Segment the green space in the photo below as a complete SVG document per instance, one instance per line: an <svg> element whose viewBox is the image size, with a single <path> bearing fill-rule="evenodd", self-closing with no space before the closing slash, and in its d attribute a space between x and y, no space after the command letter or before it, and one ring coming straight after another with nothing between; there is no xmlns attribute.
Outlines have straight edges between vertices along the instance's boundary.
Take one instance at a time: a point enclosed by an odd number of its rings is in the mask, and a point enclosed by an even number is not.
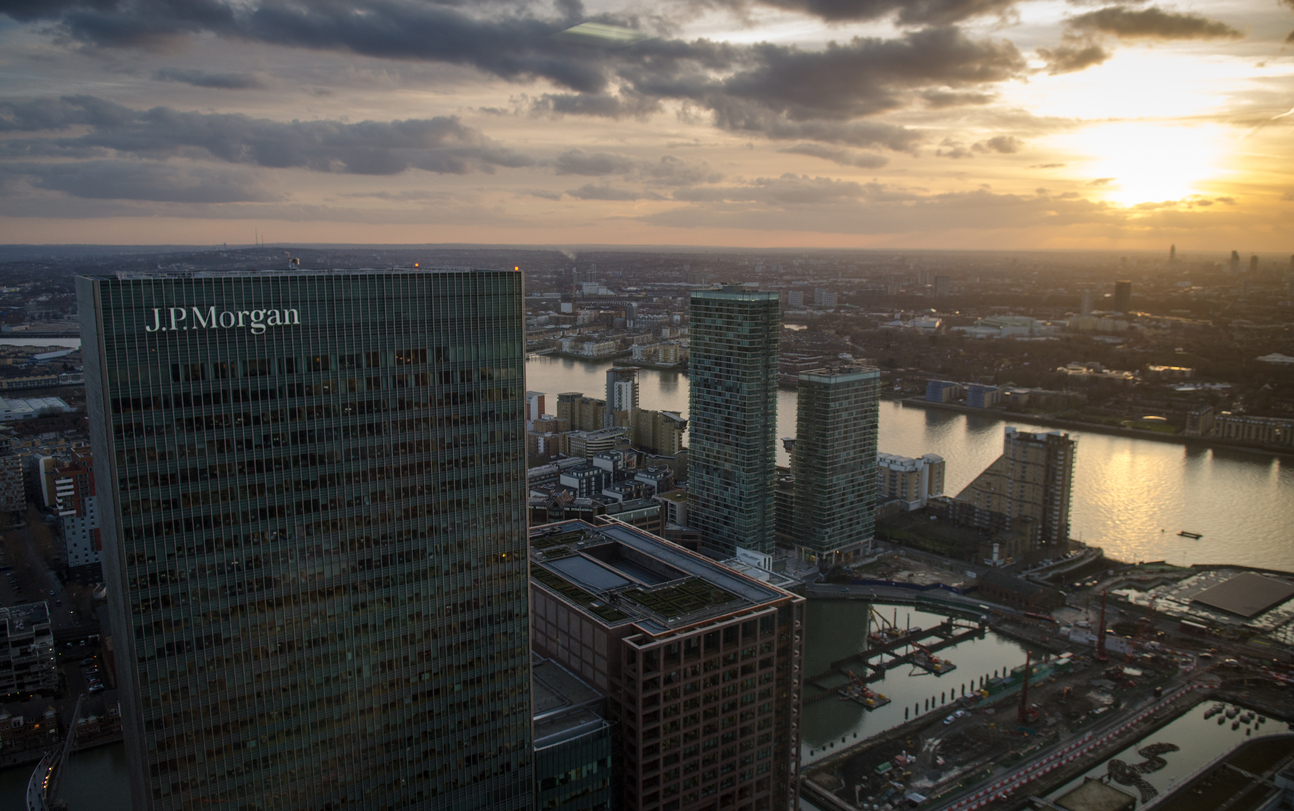
<svg viewBox="0 0 1294 811"><path fill-rule="evenodd" d="M918 549L962 560L972 560L985 536L973 529L956 526L942 519L931 520L932 516L925 510L912 511L876 520L876 532L879 537L911 546Z"/></svg>
<svg viewBox="0 0 1294 811"><path fill-rule="evenodd" d="M693 578L682 582L653 590L633 589L623 592L623 596L665 617L673 618L683 616L704 609L719 606L738 599L735 595L717 586L699 579Z"/></svg>
<svg viewBox="0 0 1294 811"><path fill-rule="evenodd" d="M609 622L618 622L629 618L627 614L612 606L603 603L599 598L542 566L531 566L531 576L554 591Z"/></svg>

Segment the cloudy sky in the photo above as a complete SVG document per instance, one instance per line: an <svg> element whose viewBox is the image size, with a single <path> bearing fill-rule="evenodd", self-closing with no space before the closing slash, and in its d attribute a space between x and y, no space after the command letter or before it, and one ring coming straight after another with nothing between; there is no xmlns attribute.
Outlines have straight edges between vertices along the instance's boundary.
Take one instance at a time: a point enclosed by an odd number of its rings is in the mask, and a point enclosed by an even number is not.
<svg viewBox="0 0 1294 811"><path fill-rule="evenodd" d="M610 0L6 0L0 0L0 243L179 243L323 242L727 245L757 247L1074 248L1294 252L1294 0L662 0L648 4Z"/></svg>

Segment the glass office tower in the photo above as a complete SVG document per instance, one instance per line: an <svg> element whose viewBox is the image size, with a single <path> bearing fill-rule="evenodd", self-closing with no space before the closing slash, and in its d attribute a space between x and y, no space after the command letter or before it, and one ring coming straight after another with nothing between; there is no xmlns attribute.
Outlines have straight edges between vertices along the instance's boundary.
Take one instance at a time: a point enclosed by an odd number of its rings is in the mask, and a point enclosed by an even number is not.
<svg viewBox="0 0 1294 811"><path fill-rule="evenodd" d="M523 287L521 273L485 271L320 271L82 277L77 280L91 430L102 511L103 552L135 809L523 809L532 803L530 676L525 508Z"/></svg>
<svg viewBox="0 0 1294 811"><path fill-rule="evenodd" d="M738 547L770 555L774 548L774 490L776 470L776 421L779 365L780 309L778 293L751 291L729 286L722 290L696 291L691 293L689 382L690 386L690 427L688 473L689 524L700 532L702 545L709 554L725 557L734 555Z"/></svg>

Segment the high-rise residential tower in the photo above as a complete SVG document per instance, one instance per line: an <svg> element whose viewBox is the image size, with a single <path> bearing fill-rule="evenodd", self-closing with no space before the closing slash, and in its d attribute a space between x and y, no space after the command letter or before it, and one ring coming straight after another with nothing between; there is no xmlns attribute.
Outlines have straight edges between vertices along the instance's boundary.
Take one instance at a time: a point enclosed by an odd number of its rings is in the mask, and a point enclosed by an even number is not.
<svg viewBox="0 0 1294 811"><path fill-rule="evenodd" d="M639 401L638 379L639 369L635 367L612 367L606 371L606 410L604 420L604 428L623 427L632 429L634 422L634 412L638 409Z"/></svg>
<svg viewBox="0 0 1294 811"><path fill-rule="evenodd" d="M1129 312L1130 303L1132 291L1132 281L1123 280L1115 283L1113 304L1113 308L1115 312L1125 313Z"/></svg>
<svg viewBox="0 0 1294 811"><path fill-rule="evenodd" d="M690 422L688 489L690 524L701 533L703 548L711 554L727 558L741 548L771 555L774 543L774 492L776 469L776 426L780 313L778 294L729 286L719 290L694 291L691 295Z"/></svg>
<svg viewBox="0 0 1294 811"><path fill-rule="evenodd" d="M350 809L403 808L524 809L532 803L532 785L525 504L523 287L521 273L485 271L321 271L84 277L76 280L103 547L134 809Z"/></svg>
<svg viewBox="0 0 1294 811"><path fill-rule="evenodd" d="M806 562L833 564L847 561L866 551L874 535L877 474L877 439L880 372L877 368L854 365L825 368L802 372L797 379L797 433L792 469L794 476L794 532L797 557Z"/></svg>
<svg viewBox="0 0 1294 811"><path fill-rule="evenodd" d="M977 509L1007 516L1007 528L1026 532L1031 546L1067 542L1069 537L1073 474L1077 442L1061 432L1026 432L1009 426L1005 430L1003 454L964 489L957 498L972 502Z"/></svg>

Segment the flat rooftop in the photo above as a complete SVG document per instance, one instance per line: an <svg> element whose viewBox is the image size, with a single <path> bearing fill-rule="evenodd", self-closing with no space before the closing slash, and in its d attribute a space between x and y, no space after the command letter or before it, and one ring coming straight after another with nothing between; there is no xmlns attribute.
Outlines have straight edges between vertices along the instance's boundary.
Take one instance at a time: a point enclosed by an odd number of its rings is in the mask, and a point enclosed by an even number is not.
<svg viewBox="0 0 1294 811"><path fill-rule="evenodd" d="M766 604L788 596L788 592L759 581L642 530L622 524L598 526L578 519L531 528L531 578L609 626L634 623L653 633L723 613Z"/></svg>
<svg viewBox="0 0 1294 811"><path fill-rule="evenodd" d="M535 656L532 660L532 708L534 723L534 744L537 749L542 749L590 732L603 729L607 724L601 713L604 696L553 661Z"/></svg>
<svg viewBox="0 0 1294 811"><path fill-rule="evenodd" d="M1245 618L1250 618L1267 611L1284 602L1294 595L1294 585L1282 580L1246 571L1193 597L1192 602L1197 603Z"/></svg>

